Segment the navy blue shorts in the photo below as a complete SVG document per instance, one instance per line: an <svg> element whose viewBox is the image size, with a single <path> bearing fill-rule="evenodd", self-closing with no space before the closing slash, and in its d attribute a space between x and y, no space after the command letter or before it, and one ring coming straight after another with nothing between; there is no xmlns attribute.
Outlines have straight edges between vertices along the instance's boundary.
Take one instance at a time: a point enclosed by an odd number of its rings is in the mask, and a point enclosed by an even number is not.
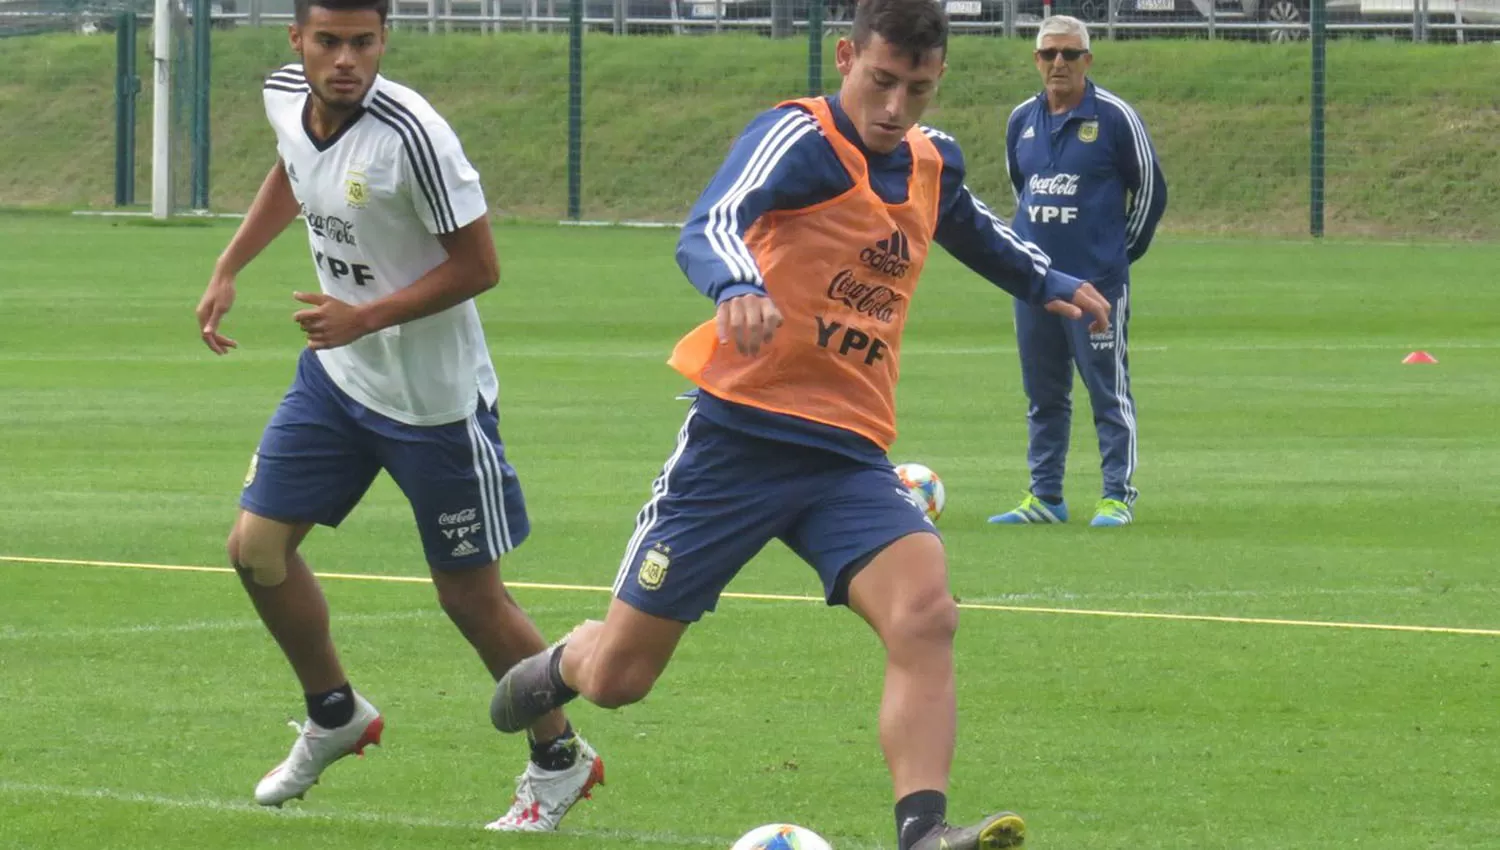
<svg viewBox="0 0 1500 850"><path fill-rule="evenodd" d="M830 451L753 437L716 424L697 414L695 404L679 434L677 445L653 486L652 497L641 510L613 588L617 597L644 613L685 622L695 621L713 608L728 583L771 539L780 539L819 573L828 605L846 604L847 572L901 537L920 532L936 533L936 529L908 493L891 466L862 463Z"/></svg>
<svg viewBox="0 0 1500 850"><path fill-rule="evenodd" d="M250 513L288 523L316 523L336 527L357 505L382 468L388 471L411 504L428 562L434 567L461 568L487 564L519 545L530 532L520 482L505 458L495 410L477 399L475 412L463 421L436 426L411 426L372 411L344 393L328 375L310 348L300 356L294 381L265 430L246 479L239 506Z"/></svg>

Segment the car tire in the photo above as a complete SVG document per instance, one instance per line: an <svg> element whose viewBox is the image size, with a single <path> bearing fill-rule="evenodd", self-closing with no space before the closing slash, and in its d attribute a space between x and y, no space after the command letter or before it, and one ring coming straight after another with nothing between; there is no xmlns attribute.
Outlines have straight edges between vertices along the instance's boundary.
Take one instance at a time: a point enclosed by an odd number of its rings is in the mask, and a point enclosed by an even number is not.
<svg viewBox="0 0 1500 850"><path fill-rule="evenodd" d="M1308 6L1305 0L1265 0L1260 10L1261 22L1278 26L1260 31L1261 40L1274 43L1283 43L1302 40L1307 37L1307 30L1302 27L1309 22Z"/></svg>
<svg viewBox="0 0 1500 850"><path fill-rule="evenodd" d="M1090 23L1108 20L1108 0L1075 0L1073 14L1080 19Z"/></svg>

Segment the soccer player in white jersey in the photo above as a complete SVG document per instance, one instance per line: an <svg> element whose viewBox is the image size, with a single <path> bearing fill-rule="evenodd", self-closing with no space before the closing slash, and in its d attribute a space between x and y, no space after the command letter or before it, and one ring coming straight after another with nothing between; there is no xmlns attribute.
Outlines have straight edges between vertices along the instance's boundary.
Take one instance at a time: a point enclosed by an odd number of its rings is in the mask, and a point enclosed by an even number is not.
<svg viewBox="0 0 1500 850"><path fill-rule="evenodd" d="M499 270L481 185L453 130L418 93L378 75L387 37L388 0L298 0L289 40L302 61L273 72L264 85L265 110L276 134L279 156L217 265L196 313L202 339L218 355L236 346L219 328L235 299L235 276L300 214L305 220L321 293L294 294L304 307L292 315L307 338L291 387L265 430L244 486L227 553L258 613L290 662L306 696L308 717L288 757L257 783L255 799L266 806L301 797L333 761L379 741L385 723L379 711L350 685L330 637L328 609L319 585L297 549L314 525L337 526L356 505L381 469L388 471L410 501L440 603L497 680L517 661L545 649L547 643L499 579L498 559L528 536L529 525L519 484L498 434L496 379L473 298L496 284ZM531 756L509 811L487 827L506 831L549 831L603 776L603 762L556 711L531 727Z"/></svg>

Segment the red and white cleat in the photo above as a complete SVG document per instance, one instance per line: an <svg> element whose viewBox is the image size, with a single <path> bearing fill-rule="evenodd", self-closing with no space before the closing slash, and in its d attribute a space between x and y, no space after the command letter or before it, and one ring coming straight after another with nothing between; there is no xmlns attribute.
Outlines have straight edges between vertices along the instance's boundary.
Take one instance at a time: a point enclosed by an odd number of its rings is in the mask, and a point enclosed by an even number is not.
<svg viewBox="0 0 1500 850"><path fill-rule="evenodd" d="M335 761L351 754L362 755L366 746L379 744L385 723L377 709L360 695L355 693L355 712L350 722L335 729L323 728L309 719L304 725L290 724L300 732L287 758L264 776L254 789L256 802L265 806L280 806L289 799L300 798L317 782L322 772Z"/></svg>
<svg viewBox="0 0 1500 850"><path fill-rule="evenodd" d="M554 832L568 811L581 799L589 799L594 786L605 784L604 763L588 743L580 737L576 739L579 750L577 760L572 767L559 771L545 771L529 761L526 770L518 779L514 800L508 812L484 828L493 831L528 832Z"/></svg>

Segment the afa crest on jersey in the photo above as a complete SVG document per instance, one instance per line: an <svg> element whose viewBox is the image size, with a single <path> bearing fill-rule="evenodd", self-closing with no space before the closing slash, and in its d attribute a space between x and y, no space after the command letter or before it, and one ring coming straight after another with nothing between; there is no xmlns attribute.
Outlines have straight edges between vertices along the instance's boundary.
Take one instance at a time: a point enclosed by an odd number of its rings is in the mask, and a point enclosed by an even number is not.
<svg viewBox="0 0 1500 850"><path fill-rule="evenodd" d="M348 173L346 180L346 189L345 200L349 207L356 208L363 208L369 200L369 187L367 178L364 172L358 169L351 169Z"/></svg>
<svg viewBox="0 0 1500 850"><path fill-rule="evenodd" d="M1093 143L1098 137L1098 132L1099 128L1098 121L1087 121L1080 124L1078 132L1078 140L1084 143Z"/></svg>

